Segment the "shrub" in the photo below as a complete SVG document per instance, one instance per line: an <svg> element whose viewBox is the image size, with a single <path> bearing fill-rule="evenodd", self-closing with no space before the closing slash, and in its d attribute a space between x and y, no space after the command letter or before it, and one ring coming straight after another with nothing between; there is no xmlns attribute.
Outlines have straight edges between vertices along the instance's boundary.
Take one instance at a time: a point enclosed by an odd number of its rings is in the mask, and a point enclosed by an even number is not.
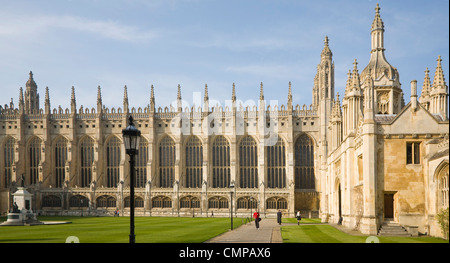
<svg viewBox="0 0 450 263"><path fill-rule="evenodd" d="M441 209L439 213L438 213L436 217L439 224L441 228L441 230L444 236L444 238L448 240L449 238L449 208L445 208L447 209Z"/></svg>

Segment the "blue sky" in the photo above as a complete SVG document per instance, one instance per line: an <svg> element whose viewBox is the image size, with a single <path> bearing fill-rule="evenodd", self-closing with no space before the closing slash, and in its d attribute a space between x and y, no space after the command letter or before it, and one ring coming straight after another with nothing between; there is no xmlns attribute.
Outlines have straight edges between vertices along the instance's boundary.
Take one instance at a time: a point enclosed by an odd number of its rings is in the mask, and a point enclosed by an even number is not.
<svg viewBox="0 0 450 263"><path fill-rule="evenodd" d="M144 107L149 104L150 86L154 85L157 106L166 106L176 100L177 86L181 85L183 99L190 106L195 100L195 96L203 98L204 86L208 83L209 99L224 105L231 97L232 84L236 83L236 96L240 101L258 100L260 83L264 83L265 100L283 104L287 102L288 82L292 82L294 104L311 104L313 82L326 34L329 39L335 65L335 89L343 95L348 71L356 58L360 72L368 63L370 56L370 30L377 2L381 6L381 17L385 25L385 52L388 62L398 69L407 104L409 100L411 79L417 80L420 93L426 67L430 69L430 76L433 81L438 55L442 55L444 72L448 84L449 70L449 0L413 1L400 0L392 1L338 1L332 0L304 1L284 0L270 1L232 0L224 1L202 0L144 0L12 1L0 0L0 104L5 105L12 98L18 107L19 87L25 87L29 71L33 71L43 107L45 87L49 87L52 108L70 108L70 87L75 86L77 106L95 107L97 85L102 87L103 104L109 107L122 107L123 87L127 84L130 107Z"/></svg>

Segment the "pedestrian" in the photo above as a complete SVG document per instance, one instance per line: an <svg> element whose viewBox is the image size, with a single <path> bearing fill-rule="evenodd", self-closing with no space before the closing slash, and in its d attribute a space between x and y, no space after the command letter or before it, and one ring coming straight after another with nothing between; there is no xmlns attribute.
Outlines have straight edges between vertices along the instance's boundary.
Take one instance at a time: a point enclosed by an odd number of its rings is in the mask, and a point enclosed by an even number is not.
<svg viewBox="0 0 450 263"><path fill-rule="evenodd" d="M282 214L281 210L278 210L277 215L277 222L280 226L281 225L282 219Z"/></svg>
<svg viewBox="0 0 450 263"><path fill-rule="evenodd" d="M255 225L257 230L259 230L259 223L261 220L260 215L258 211L255 211L254 215L253 213L253 217L255 220Z"/></svg>
<svg viewBox="0 0 450 263"><path fill-rule="evenodd" d="M296 217L298 222L298 226L301 220L301 215L300 211L297 211Z"/></svg>

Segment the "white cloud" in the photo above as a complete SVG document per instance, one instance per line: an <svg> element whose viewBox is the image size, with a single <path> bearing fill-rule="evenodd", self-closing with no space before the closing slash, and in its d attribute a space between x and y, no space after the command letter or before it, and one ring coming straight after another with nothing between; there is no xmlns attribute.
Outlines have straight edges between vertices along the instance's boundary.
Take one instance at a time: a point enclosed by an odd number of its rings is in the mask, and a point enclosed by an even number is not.
<svg viewBox="0 0 450 263"><path fill-rule="evenodd" d="M32 36L37 37L50 30L58 28L83 32L103 37L109 39L130 42L134 42L147 41L156 38L158 34L154 31L142 30L134 26L125 25L115 21L107 20L108 21L97 20L76 16L64 15L36 16L28 15L24 17L20 17L16 15L4 15L2 21L0 21L0 36L9 37L15 37L28 39Z"/></svg>

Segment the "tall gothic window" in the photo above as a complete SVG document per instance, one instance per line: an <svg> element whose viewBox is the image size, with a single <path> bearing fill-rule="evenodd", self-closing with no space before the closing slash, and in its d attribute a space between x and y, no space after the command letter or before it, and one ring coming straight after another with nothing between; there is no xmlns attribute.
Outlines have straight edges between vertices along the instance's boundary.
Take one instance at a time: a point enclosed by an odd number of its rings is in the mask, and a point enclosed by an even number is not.
<svg viewBox="0 0 450 263"><path fill-rule="evenodd" d="M186 168L185 175L186 173L186 188L200 188L202 184L202 173L203 155L203 151L202 144L199 138L195 136L191 136L188 140L186 144L186 150L185 154Z"/></svg>
<svg viewBox="0 0 450 263"><path fill-rule="evenodd" d="M286 161L285 144L279 136L276 144L271 146L266 146L267 162L267 184L269 188L286 188Z"/></svg>
<svg viewBox="0 0 450 263"><path fill-rule="evenodd" d="M4 187L8 187L10 185L12 176L12 170L14 162L14 146L15 142L14 138L10 137L5 141L4 148L4 153L3 151L4 160L4 177L3 184L4 182Z"/></svg>
<svg viewBox="0 0 450 263"><path fill-rule="evenodd" d="M147 171L148 151L148 143L146 139L142 137L141 136L139 147L139 151L137 156L136 165L136 174L135 187L145 187L145 184L147 180Z"/></svg>
<svg viewBox="0 0 450 263"><path fill-rule="evenodd" d="M107 174L107 187L117 187L117 186L119 182L120 164L121 153L120 152L121 147L121 143L119 139L115 136L108 141L106 148L106 156L107 162L106 166Z"/></svg>
<svg viewBox="0 0 450 263"><path fill-rule="evenodd" d="M295 180L295 189L315 189L314 163L314 145L312 140L305 134L303 134L297 139L294 147L295 159L295 166L294 170Z"/></svg>
<svg viewBox="0 0 450 263"><path fill-rule="evenodd" d="M173 186L174 180L175 166L175 142L169 136L165 136L161 141L159 147L159 173L160 187L164 188L168 188Z"/></svg>
<svg viewBox="0 0 450 263"><path fill-rule="evenodd" d="M30 184L35 184L38 182L39 178L39 165L41 157L41 140L37 137L33 137L30 142L28 151L29 171Z"/></svg>
<svg viewBox="0 0 450 263"><path fill-rule="evenodd" d="M257 144L255 140L250 136L245 136L242 140L239 145L239 187L244 188L256 188L258 185L258 173L257 148Z"/></svg>
<svg viewBox="0 0 450 263"><path fill-rule="evenodd" d="M55 161L55 181L56 187L62 187L65 179L65 165L67 158L67 141L64 137L60 137L56 139L54 151Z"/></svg>
<svg viewBox="0 0 450 263"><path fill-rule="evenodd" d="M230 184L230 146L228 142L224 136L218 136L214 141L212 148L212 175L213 183L212 188L228 188Z"/></svg>
<svg viewBox="0 0 450 263"><path fill-rule="evenodd" d="M438 175L438 208L443 209L444 207L444 209L449 207L449 166L447 162L446 167L445 167L441 169Z"/></svg>
<svg viewBox="0 0 450 263"><path fill-rule="evenodd" d="M81 187L89 187L92 177L92 167L94 159L94 141L93 139L89 137L85 137L81 142L80 149L80 158L81 164L80 162L81 180Z"/></svg>

